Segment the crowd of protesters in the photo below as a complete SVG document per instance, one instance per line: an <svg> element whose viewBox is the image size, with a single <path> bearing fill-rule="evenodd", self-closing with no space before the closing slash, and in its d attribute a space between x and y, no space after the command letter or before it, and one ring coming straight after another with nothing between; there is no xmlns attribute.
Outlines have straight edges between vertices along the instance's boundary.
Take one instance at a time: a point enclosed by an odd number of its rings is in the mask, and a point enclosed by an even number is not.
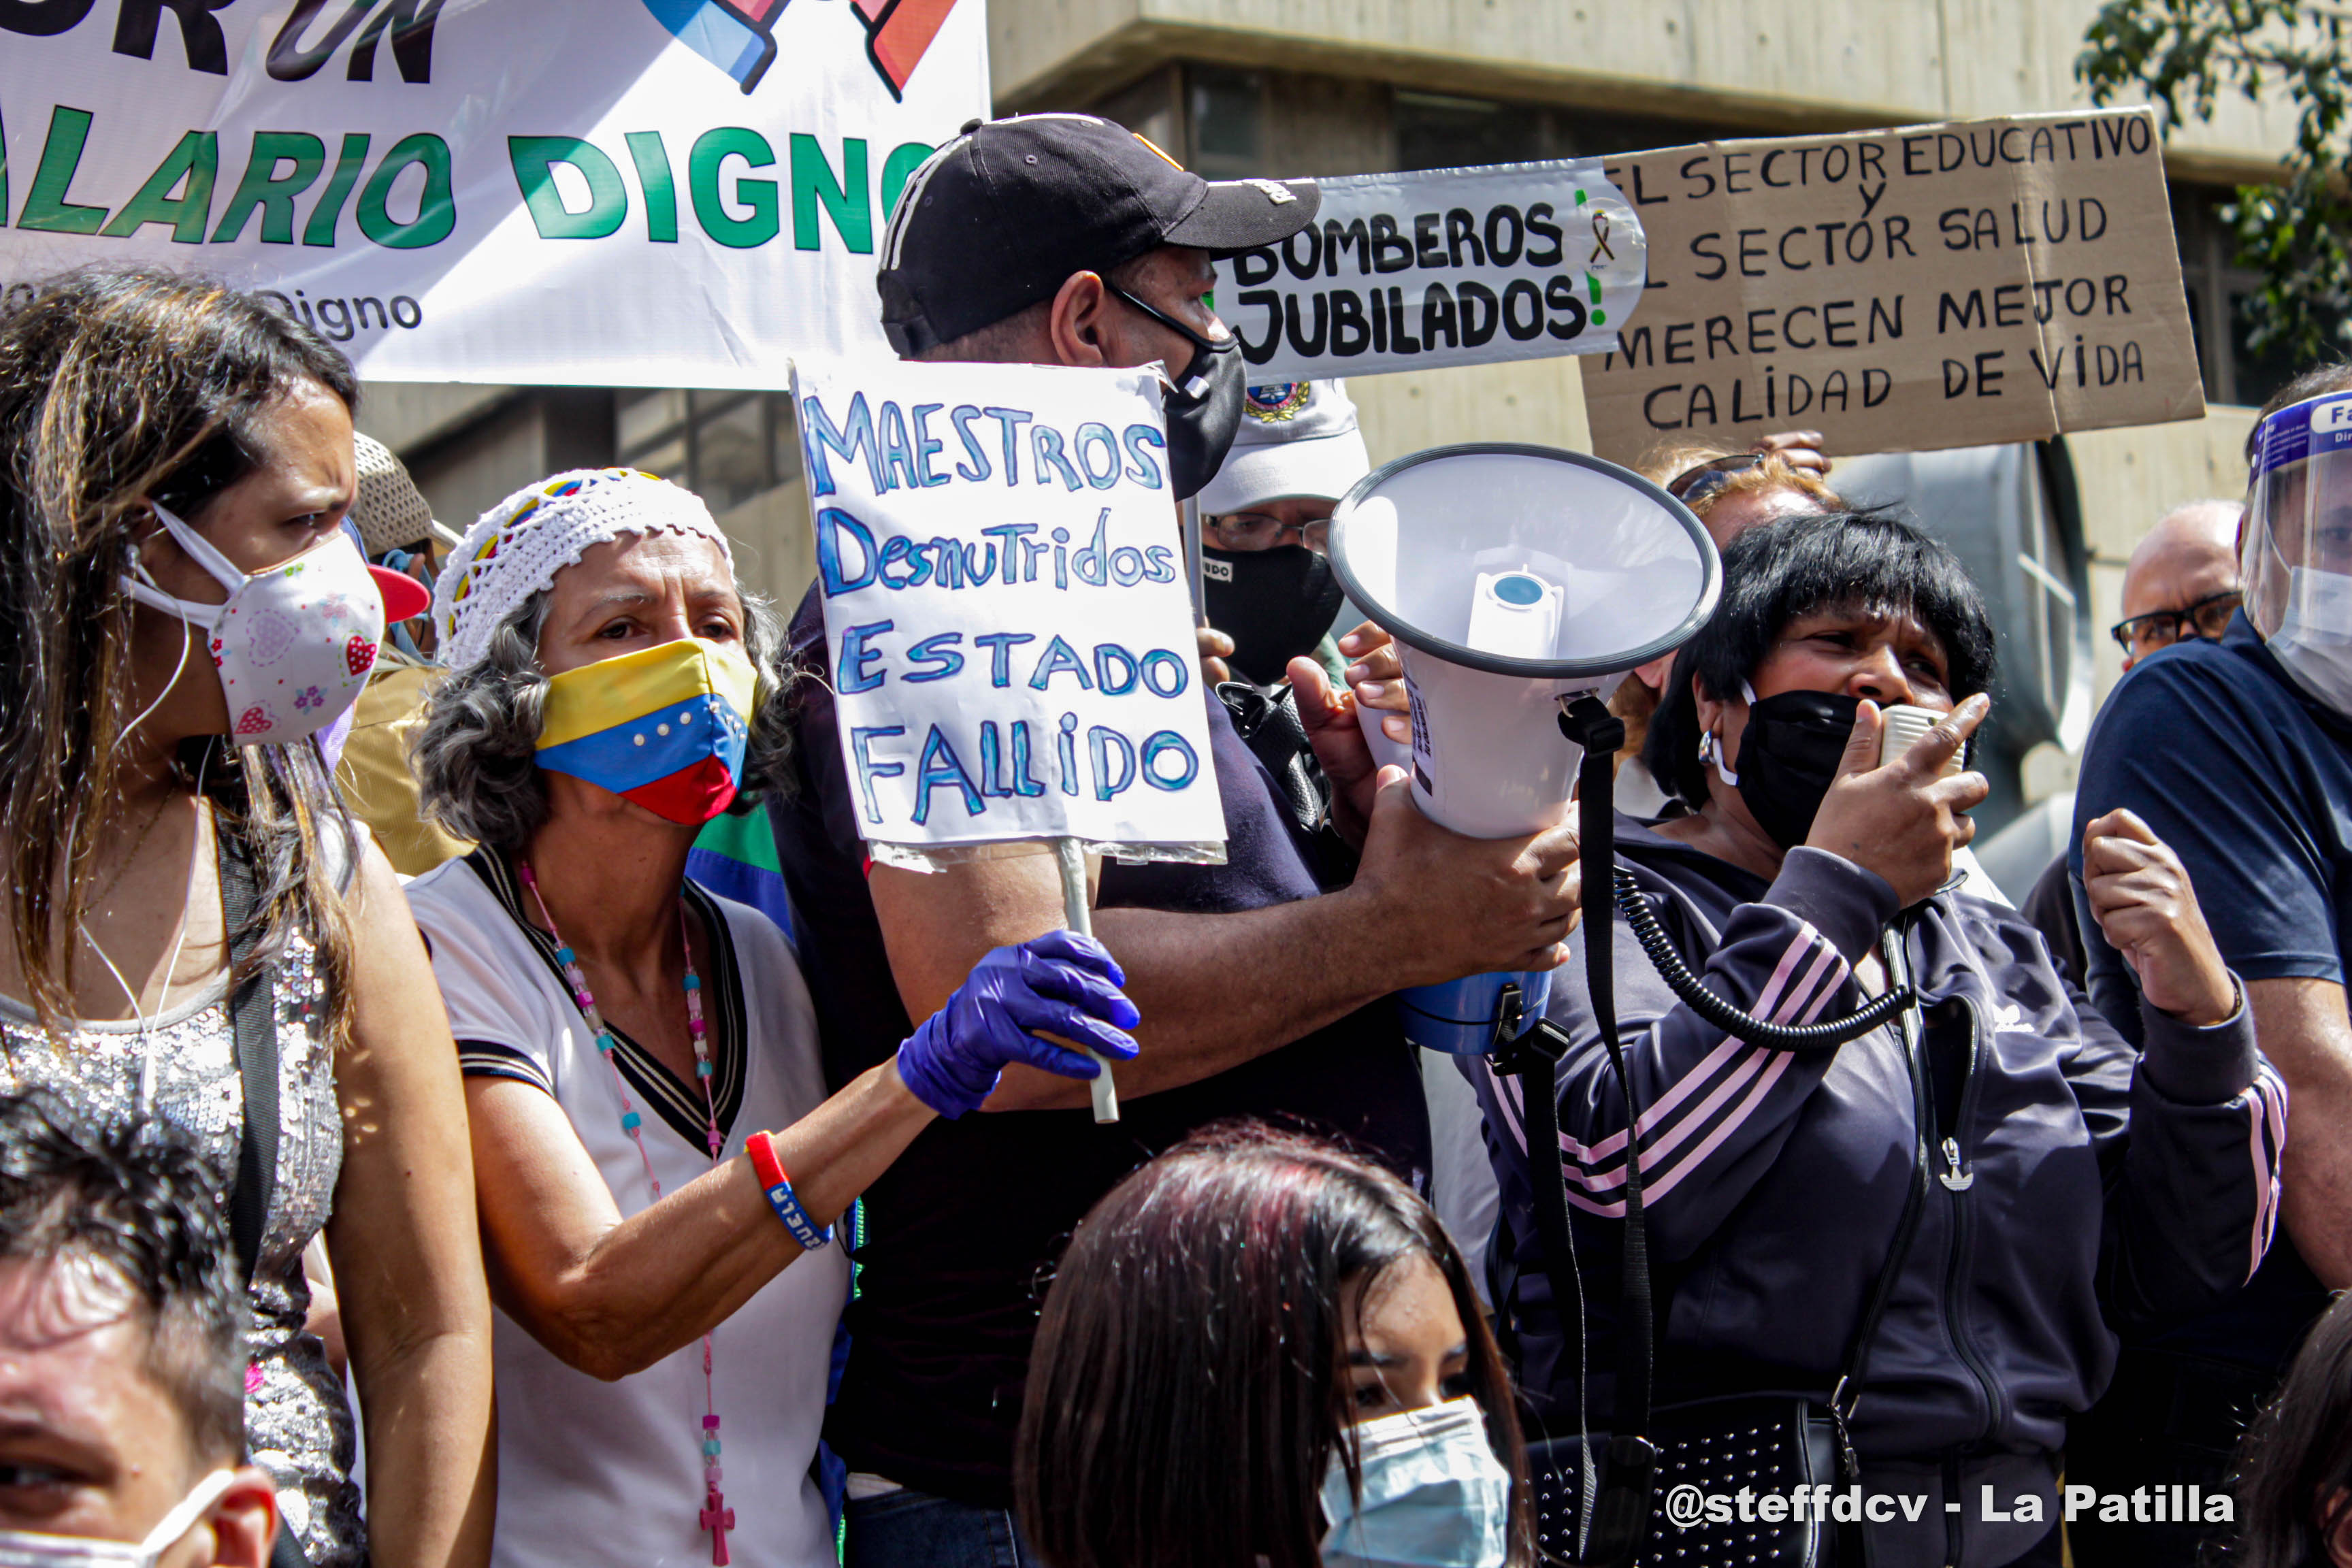
<svg viewBox="0 0 2352 1568"><path fill-rule="evenodd" d="M142 268L67 274L0 317L0 1563L547 1568L589 1563L1111 1568L1569 1562L2191 1564L2351 1565L2352 1238L2352 477L2310 410L2352 390L2352 366L2313 370L2263 410L2248 501L2187 504L2153 528L2124 582L2126 674L2089 737L2068 851L2015 910L1968 853L1987 781L1966 765L2000 681L1982 594L1945 544L1839 481L1818 434L1654 454L1646 474L1721 550L1721 603L1690 643L1619 684L1613 1029L1587 984L1577 830L1479 841L1430 822L1358 721L1406 737L1398 650L1350 608L1326 555L1332 513L1372 464L1343 384L1255 385L1207 298L1213 258L1280 243L1316 216L1311 183L1204 182L1107 121L1045 114L970 126L912 174L879 250L880 323L905 359L1164 370L1171 478L1200 511L1202 695L1226 841L1223 863L1096 866L1092 937L1066 931L1055 859L1014 848L919 872L867 858L842 761L820 595L786 613L742 587L728 537L688 490L619 468L535 479L461 531L442 525L364 420L352 367L310 329L219 283ZM1391 994L1492 971L1553 969L1554 1106L1511 1064L1416 1052ZM1671 1482L1821 1496L1713 1534L1664 1510ZM1115 1065L1124 1119L1097 1123L1084 1080ZM1935 721L1906 751L1882 744L1893 706Z"/></svg>

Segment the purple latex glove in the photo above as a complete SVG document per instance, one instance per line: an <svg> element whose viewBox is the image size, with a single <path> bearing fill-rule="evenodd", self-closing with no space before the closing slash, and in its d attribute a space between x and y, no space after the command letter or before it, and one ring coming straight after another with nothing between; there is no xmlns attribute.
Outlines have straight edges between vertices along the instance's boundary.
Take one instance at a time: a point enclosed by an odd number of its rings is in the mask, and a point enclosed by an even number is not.
<svg viewBox="0 0 2352 1568"><path fill-rule="evenodd" d="M897 1053L899 1074L910 1091L941 1116L952 1120L979 1107L994 1089L1003 1065L1019 1061L1066 1078L1093 1079L1102 1069L1092 1058L1033 1034L1043 1029L1087 1046L1108 1058L1130 1059L1139 1050L1127 1032L1140 1019L1135 1006L1118 988L1125 979L1119 967L1099 942L1064 929L987 953L941 1009L922 1023Z"/></svg>

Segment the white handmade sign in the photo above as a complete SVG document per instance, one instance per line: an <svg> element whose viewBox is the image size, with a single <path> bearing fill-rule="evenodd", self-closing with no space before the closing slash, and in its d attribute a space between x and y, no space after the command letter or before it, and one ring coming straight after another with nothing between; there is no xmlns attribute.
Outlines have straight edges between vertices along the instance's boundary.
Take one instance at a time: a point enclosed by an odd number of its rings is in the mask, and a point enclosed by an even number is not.
<svg viewBox="0 0 2352 1568"><path fill-rule="evenodd" d="M140 262L200 269L268 294L335 341L371 379L752 388L775 386L792 352L885 353L874 283L876 250L891 208L915 166L990 102L982 0L0 0L0 294L79 263Z"/></svg>
<svg viewBox="0 0 2352 1568"><path fill-rule="evenodd" d="M1640 298L1646 272L1643 228L1632 206L1607 179L1597 158L1318 180L1322 198L1317 220L1281 245L1248 251L1217 264L1219 310L1239 333L1254 383L1371 374L1609 351Z"/></svg>
<svg viewBox="0 0 2352 1568"><path fill-rule="evenodd" d="M800 360L794 377L841 742L863 837L872 845L925 848L1066 837L1137 856L1215 857L1223 833L1175 507L1171 495L1160 384L1152 371Z"/></svg>

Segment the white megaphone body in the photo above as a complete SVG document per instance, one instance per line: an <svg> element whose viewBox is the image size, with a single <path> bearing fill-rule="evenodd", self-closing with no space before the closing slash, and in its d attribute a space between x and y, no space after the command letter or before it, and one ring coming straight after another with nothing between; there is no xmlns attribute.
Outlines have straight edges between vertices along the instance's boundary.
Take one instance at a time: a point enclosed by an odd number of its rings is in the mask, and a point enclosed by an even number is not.
<svg viewBox="0 0 2352 1568"><path fill-rule="evenodd" d="M1713 543L1693 513L1661 489L1624 468L1582 454L1526 445L1475 444L1435 448L1387 464L1362 479L1335 510L1330 538L1331 563L1350 597L1398 642L1411 708L1412 744L1404 749L1381 733L1379 711L1358 712L1376 758L1408 769L1414 803L1440 826L1474 838L1519 837L1554 826L1564 817L1582 753L1559 723L1565 704L1587 694L1605 698L1625 673L1681 646L1713 613L1720 589L1720 564ZM1400 993L1409 1038L1433 1049L1473 1055L1493 1047L1502 988L1517 984L1528 1024L1543 1015L1549 973L1493 973Z"/></svg>

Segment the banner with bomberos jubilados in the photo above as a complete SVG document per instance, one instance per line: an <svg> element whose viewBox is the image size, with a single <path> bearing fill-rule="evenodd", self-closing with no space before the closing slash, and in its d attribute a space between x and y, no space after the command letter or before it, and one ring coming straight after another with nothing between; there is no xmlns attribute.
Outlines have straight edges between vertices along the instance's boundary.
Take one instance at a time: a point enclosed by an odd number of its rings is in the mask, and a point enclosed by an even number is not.
<svg viewBox="0 0 2352 1568"><path fill-rule="evenodd" d="M872 292L876 249L898 192L929 150L989 106L982 0L566 0L559 6L507 0L0 0L0 290L85 261L144 261L197 269L281 297L376 379L723 387L782 386L792 353L886 353Z"/></svg>

